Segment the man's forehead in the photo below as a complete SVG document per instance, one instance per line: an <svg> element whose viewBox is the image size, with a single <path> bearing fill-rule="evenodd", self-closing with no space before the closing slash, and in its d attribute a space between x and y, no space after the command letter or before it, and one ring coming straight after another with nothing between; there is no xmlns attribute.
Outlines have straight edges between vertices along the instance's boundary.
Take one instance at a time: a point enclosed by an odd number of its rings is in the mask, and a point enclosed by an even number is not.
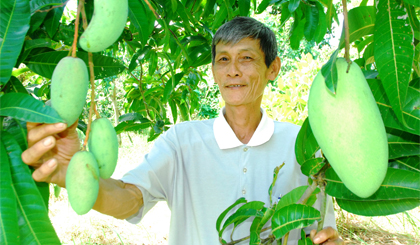
<svg viewBox="0 0 420 245"><path fill-rule="evenodd" d="M231 49L234 48L238 48L240 52L241 51L261 51L260 44L258 39L246 38L244 38L236 42L226 42L220 41L220 42L216 44L215 49L216 47L216 53L226 52Z"/></svg>

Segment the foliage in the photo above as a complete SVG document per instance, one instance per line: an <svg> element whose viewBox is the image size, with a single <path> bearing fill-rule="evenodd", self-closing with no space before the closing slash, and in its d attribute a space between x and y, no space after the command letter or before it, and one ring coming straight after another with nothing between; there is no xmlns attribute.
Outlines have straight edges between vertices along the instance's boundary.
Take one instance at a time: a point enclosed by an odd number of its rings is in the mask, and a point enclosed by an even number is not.
<svg viewBox="0 0 420 245"><path fill-rule="evenodd" d="M338 10L331 0L306 1L294 0L264 0L260 1L218 0L197 1L189 0L129 0L129 13L126 28L116 43L104 51L93 55L96 91L101 102L98 107L103 115L109 116L110 100L102 99L110 94L110 89L119 88L119 104L113 107L125 112L115 121L117 133L148 129L150 140L156 139L171 124L197 117L214 117L216 106L204 107L209 95L217 98L217 93L204 78L211 60L211 39L218 27L236 16L243 15L260 14L269 9L278 17L272 26L289 39L279 47L286 63L284 73L292 79L286 83L272 83L274 90L280 91L282 100L292 102L285 106L282 101L275 102L282 108L291 107L297 114L305 110L305 96L309 88L311 79L305 72L305 60L313 65L318 65L307 56L302 56L301 61L295 64L296 50L302 48L316 56L313 47L321 47L327 44L334 20L338 22ZM50 99L49 87L51 74L59 60L69 54L75 32L75 13L64 9L69 3L63 0L12 0L1 2L0 44L0 63L2 68L0 73L1 99L0 117L1 141L1 182L2 194L0 198L1 243L30 244L60 243L47 217L48 184L42 183L35 184L31 177L30 169L21 161L20 153L27 148L25 121L33 121L43 123L59 122L55 111L43 104ZM358 50L360 58L354 61L363 68L387 128L390 151L390 173L398 173L388 177L399 179L393 188L382 188L383 194L377 195L392 197L378 203L375 199L360 200L347 196L337 197L337 201L346 211L368 215L382 215L404 211L419 205L418 186L410 186L405 176L412 176L411 181L419 177L418 159L420 108L419 83L420 25L418 19L418 2L410 0L377 0L376 4L367 7L367 1L362 1L361 5L349 11L350 41ZM235 225L249 217L257 217L254 228L257 235L268 216L294 223L292 217L284 217L284 210L297 210L305 220L291 228L300 227L307 224L306 218L318 219L318 215L301 206L295 200L274 213L268 208L244 204L243 215L231 219L231 224ZM310 135L310 126L304 123L297 141L296 157L309 176L317 173L313 169L325 169L327 160L313 160L317 147L316 140ZM344 190L330 169L325 178L328 183L338 183L337 187L327 184L327 192L334 196L333 190ZM85 5L87 20L91 19L93 11L93 1L88 1ZM279 239L287 231L272 224L275 238ZM87 115L85 111L80 117L79 128L85 128ZM77 56L87 61L87 53L79 48ZM303 117L293 119L283 115L288 120L301 125ZM337 84L327 78L333 91ZM79 33L83 33L83 28L79 27ZM258 241L255 233L251 233L254 238Z"/></svg>

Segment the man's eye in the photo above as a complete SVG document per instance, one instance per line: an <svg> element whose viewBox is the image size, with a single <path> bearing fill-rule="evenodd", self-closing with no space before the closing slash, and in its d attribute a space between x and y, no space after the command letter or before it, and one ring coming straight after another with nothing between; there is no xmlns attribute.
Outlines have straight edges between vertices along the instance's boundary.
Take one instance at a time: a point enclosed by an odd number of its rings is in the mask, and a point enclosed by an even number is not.
<svg viewBox="0 0 420 245"><path fill-rule="evenodd" d="M244 59L249 60L251 60L253 58L249 56L245 56Z"/></svg>
<svg viewBox="0 0 420 245"><path fill-rule="evenodd" d="M229 60L225 57L222 57L218 60L221 61L226 61Z"/></svg>

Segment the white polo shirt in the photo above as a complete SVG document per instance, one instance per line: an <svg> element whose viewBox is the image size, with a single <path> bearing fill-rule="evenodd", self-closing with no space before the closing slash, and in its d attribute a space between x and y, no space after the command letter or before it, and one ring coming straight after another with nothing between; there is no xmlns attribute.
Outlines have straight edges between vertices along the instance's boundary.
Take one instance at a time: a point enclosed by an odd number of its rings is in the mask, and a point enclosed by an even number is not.
<svg viewBox="0 0 420 245"><path fill-rule="evenodd" d="M300 172L300 165L296 162L294 148L297 135L300 127L290 123L276 122L267 117L266 113L262 110L263 115L260 123L248 144L244 144L239 141L222 114L216 119L178 123L158 138L149 154L144 157L144 161L137 167L123 176L122 181L136 185L143 193L144 205L137 214L127 219L130 223L138 223L151 208L159 201L167 201L171 214L169 237L169 244L180 245L219 244L216 228L216 221L220 214L240 197L244 197L249 201L259 200L265 202L268 208L269 202L268 190L273 178L273 171L275 167L285 163L284 167L280 170L276 184L273 190L273 200L299 186L307 185L307 177ZM249 219L236 228L233 236L234 240L249 236L249 227L253 219ZM336 229L334 213L331 200L329 196L325 226L331 226ZM300 236L300 231L296 230L290 233L288 244L296 244ZM224 231L224 239L229 242L233 225ZM248 240L239 244L249 244Z"/></svg>

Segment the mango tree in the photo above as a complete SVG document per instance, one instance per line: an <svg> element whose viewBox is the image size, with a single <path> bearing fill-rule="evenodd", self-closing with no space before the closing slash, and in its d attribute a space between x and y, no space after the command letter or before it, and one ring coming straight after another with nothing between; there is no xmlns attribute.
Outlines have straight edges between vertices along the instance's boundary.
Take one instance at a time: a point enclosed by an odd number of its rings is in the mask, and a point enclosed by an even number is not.
<svg viewBox="0 0 420 245"><path fill-rule="evenodd" d="M93 14L94 1L80 2L85 14L72 17L62 15L69 0L7 0L1 2L0 49L1 75L0 79L1 175L0 217L1 223L0 242L8 244L55 244L60 242L48 217L49 186L45 183L34 183L30 170L22 161L20 155L27 147L25 122L53 123L63 121L55 110L45 104L50 98L50 80L57 63L73 51L90 69L92 93L86 107L94 108L95 92L93 80L100 81L123 75L126 79L122 82L125 88L124 107L126 114L120 116L115 129L117 133L149 129L149 141L154 139L170 125L182 120L188 120L200 109L199 100L202 92L200 84L204 84L205 65L211 62L211 39L218 27L234 17L267 12L269 7L278 11L282 29L291 20L288 43L296 50L302 40L319 43L323 41L333 22L338 22L338 10L332 0L307 1L293 0L244 0L210 0L204 1L182 0L128 0L128 17L125 29L116 42L102 52L89 53L80 48L77 32L82 35ZM359 198L349 191L331 168L327 158L314 155L320 149L307 119L303 125L296 141L296 157L310 184L290 192L287 198L272 202L273 206L265 207L240 198L233 206L242 206L228 218L224 212L215 225L220 235L228 225L236 225L249 218L254 218L250 237L253 244L261 243L260 233L264 224L271 218L272 240L285 240L290 229L302 228L317 219L322 226L322 213L311 208L315 192L327 193L335 198L340 207L352 213L369 216L388 215L412 209L420 205L419 126L420 111L419 64L420 45L419 2L411 0L378 0L370 6L366 1L348 11L348 38L343 34L337 50L322 70L326 85L333 93L337 87L335 60L340 51L347 44L357 48L361 58L352 61L360 66L372 92L384 123L388 142L389 158L387 173L378 191L368 198ZM79 129L88 134L89 118L84 114L79 119ZM299 221L284 214L293 209ZM283 227L280 220L291 222L293 226ZM274 170L273 185L276 179L280 167ZM38 76L32 84L24 81ZM116 53L123 53L119 59Z"/></svg>

